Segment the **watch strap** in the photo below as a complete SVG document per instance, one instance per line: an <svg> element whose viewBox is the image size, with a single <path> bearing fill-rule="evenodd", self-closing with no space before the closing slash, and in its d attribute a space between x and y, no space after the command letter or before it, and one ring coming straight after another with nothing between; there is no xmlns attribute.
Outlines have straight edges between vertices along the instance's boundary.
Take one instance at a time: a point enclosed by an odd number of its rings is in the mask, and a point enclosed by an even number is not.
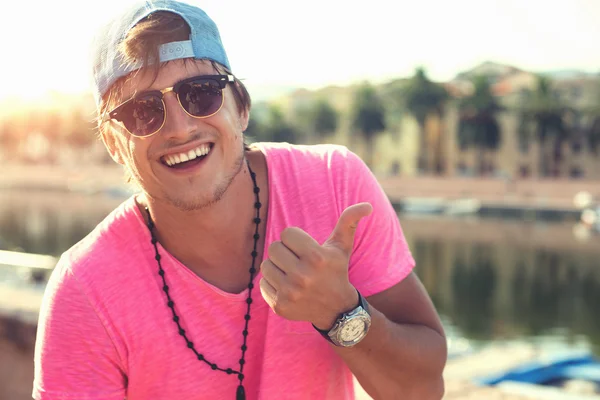
<svg viewBox="0 0 600 400"><path fill-rule="evenodd" d="M360 306L370 315L371 315L369 307L367 302L365 298L361 294L357 289L357 291L359 300L358 305L354 308L350 310L339 315L333 325L330 329L324 330L318 328L313 324L314 329L322 335L326 339L330 342L334 343L332 339L330 338L329 333L335 326L338 320L340 320L345 314L354 310Z"/></svg>

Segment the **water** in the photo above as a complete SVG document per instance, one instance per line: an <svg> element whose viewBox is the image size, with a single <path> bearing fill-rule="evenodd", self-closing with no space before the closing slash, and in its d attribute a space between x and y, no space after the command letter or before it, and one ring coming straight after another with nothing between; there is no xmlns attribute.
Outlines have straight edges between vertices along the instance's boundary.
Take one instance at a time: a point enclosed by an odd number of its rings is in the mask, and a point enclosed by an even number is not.
<svg viewBox="0 0 600 400"><path fill-rule="evenodd" d="M572 223L549 223L538 221L475 219L414 218L400 216L404 230L418 265L417 272L441 315L451 336L468 338L474 346L496 340L511 341L524 341L547 349L586 348L600 355L600 235L577 239Z"/></svg>
<svg viewBox="0 0 600 400"><path fill-rule="evenodd" d="M590 349L600 356L600 236L583 237L575 235L573 223L468 218L420 217L400 215L402 225L418 265L416 271L433 300L443 320L449 337L464 347L465 339L472 348L498 340L524 342L560 349L571 347ZM122 199L99 196L71 195L50 192L28 193L0 192L0 248L5 249L57 256L87 234ZM0 282L22 279L7 269L0 270Z"/></svg>

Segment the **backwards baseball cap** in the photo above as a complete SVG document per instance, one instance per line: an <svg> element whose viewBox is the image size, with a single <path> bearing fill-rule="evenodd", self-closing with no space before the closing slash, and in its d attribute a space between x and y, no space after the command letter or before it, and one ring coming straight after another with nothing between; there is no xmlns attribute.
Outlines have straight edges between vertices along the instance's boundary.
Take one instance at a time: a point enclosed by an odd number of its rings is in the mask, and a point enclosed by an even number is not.
<svg viewBox="0 0 600 400"><path fill-rule="evenodd" d="M171 12L180 16L187 22L191 31L189 40L167 43L159 47L159 62L185 58L206 59L214 61L231 70L216 24L202 9L192 5L172 0L149 0L134 5L115 17L99 31L91 46L93 92L96 103L99 107L102 97L118 79L142 67L141 63L132 63L124 59L123 55L119 50L120 44L135 25L149 15L159 11Z"/></svg>

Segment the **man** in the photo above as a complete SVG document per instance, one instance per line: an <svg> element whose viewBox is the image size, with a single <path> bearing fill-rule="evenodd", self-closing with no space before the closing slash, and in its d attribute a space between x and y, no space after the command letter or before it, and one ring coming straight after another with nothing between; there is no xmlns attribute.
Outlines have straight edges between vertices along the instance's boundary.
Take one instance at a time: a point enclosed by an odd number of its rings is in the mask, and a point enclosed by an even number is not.
<svg viewBox="0 0 600 400"><path fill-rule="evenodd" d="M88 236L62 256L48 284L40 316L33 397L37 399L249 399L354 399L353 374L374 399L441 399L443 392L442 372L446 357L445 335L433 305L412 270L414 263L391 205L368 169L357 156L340 146L294 146L286 144L244 144L243 133L248 123L250 99L242 83L232 75L215 23L199 8L167 0L156 0L125 11L101 33L93 49L93 72L102 138L112 158L122 165L141 191L120 206Z"/></svg>

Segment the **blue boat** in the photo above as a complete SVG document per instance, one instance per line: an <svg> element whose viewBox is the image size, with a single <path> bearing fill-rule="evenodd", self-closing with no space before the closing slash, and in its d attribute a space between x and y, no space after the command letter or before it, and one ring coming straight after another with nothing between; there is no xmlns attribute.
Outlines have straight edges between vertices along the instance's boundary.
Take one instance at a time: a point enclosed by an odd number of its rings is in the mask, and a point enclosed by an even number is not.
<svg viewBox="0 0 600 400"><path fill-rule="evenodd" d="M515 394L530 395L534 398L563 400L572 399L600 399L600 361L588 352L558 356L546 361L536 361L528 363L501 373L478 378L474 380L479 385L497 386L508 392ZM565 390L565 385L570 382L586 383L586 393L575 393L570 390Z"/></svg>

